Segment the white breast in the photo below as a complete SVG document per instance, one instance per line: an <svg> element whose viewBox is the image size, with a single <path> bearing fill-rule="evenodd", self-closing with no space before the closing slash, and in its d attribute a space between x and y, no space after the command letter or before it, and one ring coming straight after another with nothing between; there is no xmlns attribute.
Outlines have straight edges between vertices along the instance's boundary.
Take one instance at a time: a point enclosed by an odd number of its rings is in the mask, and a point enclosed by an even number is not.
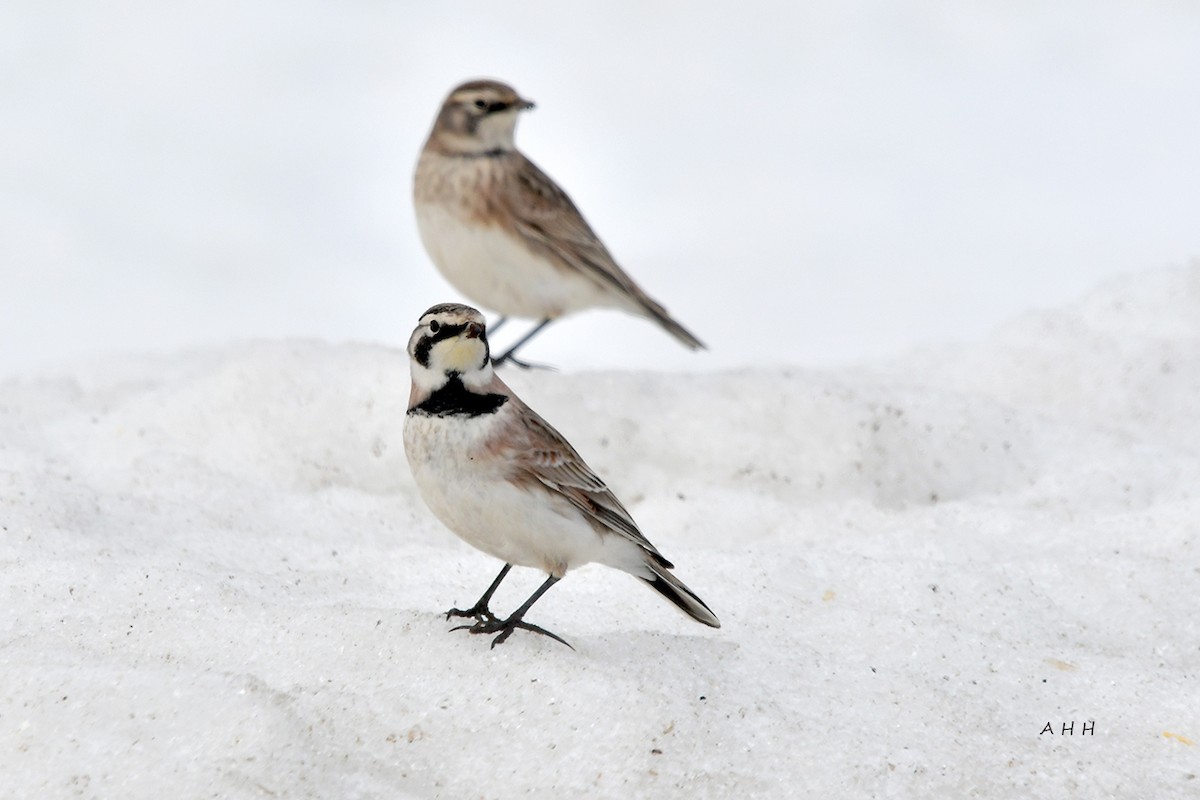
<svg viewBox="0 0 1200 800"><path fill-rule="evenodd" d="M575 567L595 560L629 571L637 570L643 561L640 549L618 535L599 535L568 501L539 485L524 488L507 481L508 464L487 452L486 442L500 433L509 415L509 406L492 415L441 418L409 414L404 427L405 450L422 497L438 519L467 543L507 563L537 568L558 576Z"/></svg>
<svg viewBox="0 0 1200 800"><path fill-rule="evenodd" d="M422 241L432 260L449 282L472 302L505 315L537 319L557 317L571 312L593 307L624 307L628 302L615 292L607 290L578 271L564 268L530 250L516 234L499 225L485 225L460 213L456 205L419 199L415 203L416 217Z"/></svg>

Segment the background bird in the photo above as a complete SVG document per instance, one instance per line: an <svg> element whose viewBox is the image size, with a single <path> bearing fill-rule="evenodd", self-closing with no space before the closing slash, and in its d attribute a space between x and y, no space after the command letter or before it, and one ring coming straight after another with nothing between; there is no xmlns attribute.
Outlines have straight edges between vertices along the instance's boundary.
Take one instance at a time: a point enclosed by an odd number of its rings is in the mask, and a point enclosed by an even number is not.
<svg viewBox="0 0 1200 800"><path fill-rule="evenodd" d="M413 383L404 428L405 451L420 493L432 512L464 541L506 563L496 579L475 605L466 610L452 609L446 615L474 618L471 633L499 633L492 646L505 640L516 627L532 630L567 643L554 634L522 621L530 606L571 569L594 561L635 575L697 621L716 628L721 624L708 606L670 571L673 566L643 535L626 509L562 436L515 395L492 369L484 319L478 310L457 303L432 306L420 320L408 343ZM497 618L489 609L490 598L513 565L542 569L550 576L522 606L506 619Z"/></svg>
<svg viewBox="0 0 1200 800"><path fill-rule="evenodd" d="M615 308L653 319L691 350L705 347L701 341L677 322L621 269L566 193L516 148L514 136L518 113L534 106L503 82L476 79L456 87L444 101L418 160L414 178L414 206L421 239L429 255L446 279L471 301L505 315L492 328L493 332L509 316L538 319L537 325L494 362L498 365L510 360L525 367L513 354L549 323L566 314L591 308Z"/></svg>

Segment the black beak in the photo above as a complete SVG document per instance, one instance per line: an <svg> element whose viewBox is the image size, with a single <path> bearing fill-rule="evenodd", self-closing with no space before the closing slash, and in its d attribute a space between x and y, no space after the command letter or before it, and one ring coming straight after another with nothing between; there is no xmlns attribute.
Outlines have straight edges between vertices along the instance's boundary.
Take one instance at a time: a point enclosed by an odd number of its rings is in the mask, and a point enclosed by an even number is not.
<svg viewBox="0 0 1200 800"><path fill-rule="evenodd" d="M534 108L535 104L533 102L518 98L512 102L498 101L489 104L487 107L487 113L497 113L505 111L513 107L518 111L522 111Z"/></svg>

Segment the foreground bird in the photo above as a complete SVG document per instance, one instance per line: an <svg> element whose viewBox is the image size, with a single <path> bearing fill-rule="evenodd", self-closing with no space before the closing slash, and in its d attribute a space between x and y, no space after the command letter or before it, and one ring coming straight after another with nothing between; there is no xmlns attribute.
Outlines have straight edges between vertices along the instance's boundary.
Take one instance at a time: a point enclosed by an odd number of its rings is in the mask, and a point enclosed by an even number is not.
<svg viewBox="0 0 1200 800"><path fill-rule="evenodd" d="M504 314L493 331L509 316L538 319L538 325L494 362L529 366L515 359L514 353L550 322L566 314L590 308L615 308L653 319L691 350L705 346L675 320L621 269L565 192L515 147L514 134L518 113L534 106L502 82L477 79L455 88L444 102L418 160L414 178L414 203L420 236L429 255L446 279L471 301Z"/></svg>
<svg viewBox="0 0 1200 800"><path fill-rule="evenodd" d="M492 370L483 316L473 308L455 303L432 306L421 318L408 343L413 384L403 433L406 455L422 497L438 519L469 544L505 562L502 571L476 604L467 610L451 609L446 615L475 619L467 628L472 633L498 633L491 647L506 640L517 627L541 633L567 645L559 636L522 620L535 601L573 568L595 561L637 576L694 619L715 628L721 624L705 603L669 571L673 567L641 533L625 508L556 430L523 403ZM507 619L497 618L488 607L492 595L514 564L543 570L550 575L537 591Z"/></svg>

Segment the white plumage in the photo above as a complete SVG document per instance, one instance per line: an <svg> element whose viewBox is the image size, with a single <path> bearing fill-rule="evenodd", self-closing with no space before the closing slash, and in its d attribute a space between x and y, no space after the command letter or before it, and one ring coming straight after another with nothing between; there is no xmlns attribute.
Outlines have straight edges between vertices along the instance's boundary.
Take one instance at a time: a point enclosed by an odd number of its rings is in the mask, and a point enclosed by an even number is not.
<svg viewBox="0 0 1200 800"><path fill-rule="evenodd" d="M598 284L579 273L565 270L532 251L500 225L471 222L456 206L431 203L417 203L416 213L421 239L430 256L448 282L474 303L499 310L502 314L534 319L553 318L589 308L618 307L639 314L644 313L631 300L610 290L606 291Z"/></svg>
<svg viewBox="0 0 1200 800"><path fill-rule="evenodd" d="M425 502L438 519L468 544L505 562L539 569L560 578L569 570L594 561L648 577L641 548L627 539L600 535L567 500L534 487L520 487L507 480L508 464L488 455L487 441L502 435L516 409L510 403L494 414L465 419L427 416L409 417L404 430L405 446L412 472Z"/></svg>

